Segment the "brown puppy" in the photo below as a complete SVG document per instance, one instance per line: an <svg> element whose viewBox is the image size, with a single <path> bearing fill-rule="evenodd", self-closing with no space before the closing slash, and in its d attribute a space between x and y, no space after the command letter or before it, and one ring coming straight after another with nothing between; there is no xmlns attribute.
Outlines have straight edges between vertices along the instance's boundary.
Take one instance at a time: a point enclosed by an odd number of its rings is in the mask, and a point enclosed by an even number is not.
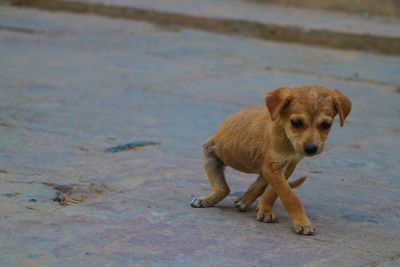
<svg viewBox="0 0 400 267"><path fill-rule="evenodd" d="M257 219L266 222L276 222L277 218L272 209L275 200L279 196L291 219L296 233L308 235L312 235L315 230L305 213L302 203L291 188L298 186L304 182L305 176L291 183L287 182L288 177L292 174L298 162L305 156L313 156L322 152L334 118L338 113L341 127L343 126L345 119L351 110L351 101L339 91L325 88L321 86L311 85L292 88L279 88L267 94L265 99L267 108L258 107L248 108L230 116L223 122L215 135L210 137L203 146L203 162L212 190L208 196L191 200L191 206L196 208L209 207L219 202L229 194L230 190L226 182L224 174L224 167L229 166L242 172L259 174L258 179L252 184L244 195L236 201L237 208L243 211L247 208L262 194L257 211Z"/></svg>

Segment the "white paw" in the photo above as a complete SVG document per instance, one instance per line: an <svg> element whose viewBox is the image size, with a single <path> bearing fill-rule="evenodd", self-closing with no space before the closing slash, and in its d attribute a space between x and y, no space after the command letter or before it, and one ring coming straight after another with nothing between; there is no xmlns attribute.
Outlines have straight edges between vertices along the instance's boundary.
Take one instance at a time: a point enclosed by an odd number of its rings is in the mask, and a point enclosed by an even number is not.
<svg viewBox="0 0 400 267"><path fill-rule="evenodd" d="M195 199L194 197L190 203L191 207L196 208L201 208L203 207L202 203L202 199L198 198L195 197Z"/></svg>

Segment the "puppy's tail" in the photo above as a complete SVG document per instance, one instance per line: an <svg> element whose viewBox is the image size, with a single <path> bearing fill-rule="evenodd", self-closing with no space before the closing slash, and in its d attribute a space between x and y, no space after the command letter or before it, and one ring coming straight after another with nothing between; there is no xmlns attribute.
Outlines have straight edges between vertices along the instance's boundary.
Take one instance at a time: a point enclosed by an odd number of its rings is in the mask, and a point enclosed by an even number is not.
<svg viewBox="0 0 400 267"><path fill-rule="evenodd" d="M308 176L303 176L293 181L288 182L289 186L292 188L296 188L303 184L307 177Z"/></svg>

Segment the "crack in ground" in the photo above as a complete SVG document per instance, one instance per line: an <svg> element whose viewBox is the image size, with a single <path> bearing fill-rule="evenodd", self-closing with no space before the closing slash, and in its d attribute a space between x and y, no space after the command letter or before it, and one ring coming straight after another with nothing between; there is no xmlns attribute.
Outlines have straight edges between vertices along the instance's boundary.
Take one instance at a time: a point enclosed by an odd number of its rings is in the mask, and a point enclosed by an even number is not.
<svg viewBox="0 0 400 267"><path fill-rule="evenodd" d="M46 32L45 32L32 29L20 27L10 26L0 25L0 31L16 32L21 33L34 35L35 34L44 34L46 35L50 33Z"/></svg>

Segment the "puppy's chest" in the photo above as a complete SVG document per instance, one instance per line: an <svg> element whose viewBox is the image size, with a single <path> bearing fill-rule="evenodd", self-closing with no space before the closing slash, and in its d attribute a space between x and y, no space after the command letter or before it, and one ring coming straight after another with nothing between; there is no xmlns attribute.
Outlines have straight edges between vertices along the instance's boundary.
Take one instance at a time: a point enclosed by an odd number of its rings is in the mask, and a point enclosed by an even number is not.
<svg viewBox="0 0 400 267"><path fill-rule="evenodd" d="M298 163L303 157L304 156L296 155L290 155L290 156L282 158L282 165L281 169L283 174L285 174L288 170L290 168L295 167Z"/></svg>

